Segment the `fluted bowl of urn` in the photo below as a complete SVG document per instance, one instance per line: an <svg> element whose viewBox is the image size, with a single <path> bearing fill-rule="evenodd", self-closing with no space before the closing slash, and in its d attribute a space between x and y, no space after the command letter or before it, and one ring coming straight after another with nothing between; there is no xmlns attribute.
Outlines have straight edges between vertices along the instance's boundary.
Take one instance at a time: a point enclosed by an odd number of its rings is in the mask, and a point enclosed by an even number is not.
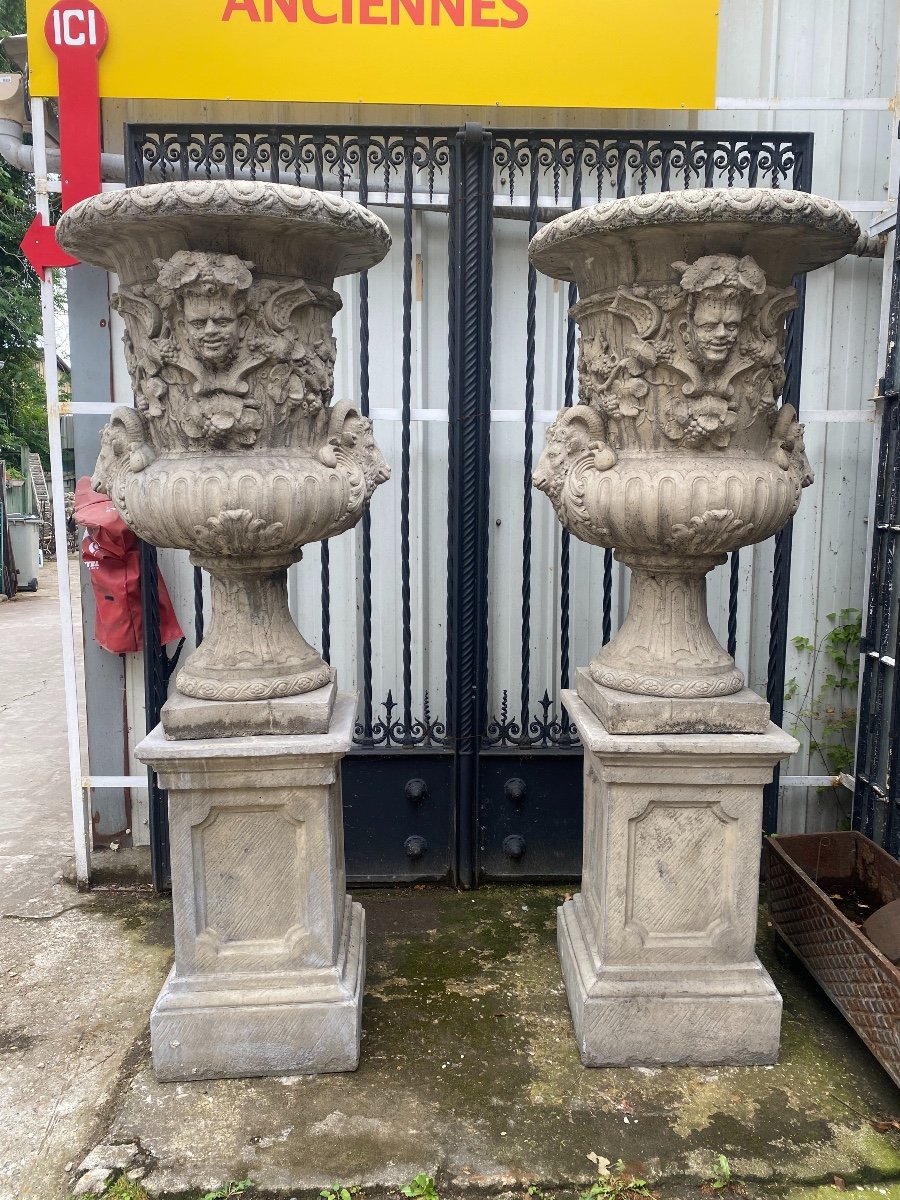
<svg viewBox="0 0 900 1200"><path fill-rule="evenodd" d="M331 682L331 668L297 631L287 605L286 573L307 544L336 536L358 523L376 487L390 476L374 440L371 422L349 402L333 403L336 346L331 324L342 303L333 286L336 277L376 265L390 249L390 231L373 212L339 197L283 184L220 181L158 184L99 195L74 206L59 221L58 239L74 256L117 273L120 285L112 303L124 320L125 355L134 393L135 407L117 406L103 434L93 485L108 495L129 527L155 546L185 549L211 576L212 612L206 637L180 670L174 686L184 696L217 701L267 700L309 693Z"/></svg>
<svg viewBox="0 0 900 1200"><path fill-rule="evenodd" d="M571 313L579 327L579 404L562 411L550 429L533 481L550 499L563 526L586 543L611 548L632 573L628 613L620 629L590 662L590 677L601 687L638 695L687 699L731 696L744 688L743 675L710 629L706 607L706 575L732 551L770 538L791 518L812 475L795 409L782 403L787 318L799 303L793 277L837 260L853 249L861 231L851 214L829 199L781 189L701 189L631 197L575 211L547 225L530 243L530 260L542 273L578 284L579 298Z"/></svg>

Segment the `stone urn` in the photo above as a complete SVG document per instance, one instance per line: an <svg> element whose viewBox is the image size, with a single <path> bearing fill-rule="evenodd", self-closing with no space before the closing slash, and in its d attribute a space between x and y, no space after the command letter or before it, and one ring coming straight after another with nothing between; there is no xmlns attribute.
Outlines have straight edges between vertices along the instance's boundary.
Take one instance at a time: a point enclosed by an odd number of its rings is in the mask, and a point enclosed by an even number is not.
<svg viewBox="0 0 900 1200"><path fill-rule="evenodd" d="M66 212L58 224L59 243L83 261L116 272L120 283L113 304L124 319L126 355L136 407L117 407L104 431L93 486L107 493L126 522L140 537L158 546L185 549L211 576L212 614L205 639L180 669L174 686L181 695L207 701L261 701L307 694L332 682L332 670L300 634L288 611L286 573L306 544L335 536L357 524L375 488L390 475L373 438L371 422L348 403L332 404L335 345L331 324L342 302L332 287L335 277L371 267L384 257L392 243L387 227L375 214L350 201L306 189L261 182L189 182L146 186L94 196Z"/></svg>
<svg viewBox="0 0 900 1200"><path fill-rule="evenodd" d="M596 685L588 701L597 710L597 689L629 694L646 709L646 697L686 700L729 697L744 690L743 676L713 633L707 619L705 577L731 551L769 538L790 519L812 477L794 407L777 404L783 388L786 318L799 302L792 277L836 260L853 248L860 230L850 214L830 200L795 191L764 189L700 189L632 197L576 211L549 224L531 241L530 260L542 273L578 284L580 299L571 311L580 328L579 404L562 412L551 427L533 481L549 497L563 526L586 543L615 548L617 559L631 568L630 604L622 627L591 661L584 686ZM768 709L749 718L746 710L723 729L763 732ZM646 731L626 722L620 731Z"/></svg>
<svg viewBox="0 0 900 1200"><path fill-rule="evenodd" d="M729 552L770 537L791 518L811 477L798 416L790 404L781 405L787 317L798 301L792 277L838 259L853 249L860 232L851 215L829 200L788 190L705 189L627 198L569 214L544 228L530 244L532 263L551 276L576 282L581 296L572 313L580 328L579 401L552 425L533 482L548 495L566 529L588 543L611 548L632 571L628 613L619 631L561 697L584 746L584 852L581 891L558 909L559 954L579 1053L585 1065L770 1064L778 1058L782 1000L755 952L763 792L777 763L798 749L797 741L770 722L767 703L748 689L733 660L717 642L707 619L705 577Z"/></svg>

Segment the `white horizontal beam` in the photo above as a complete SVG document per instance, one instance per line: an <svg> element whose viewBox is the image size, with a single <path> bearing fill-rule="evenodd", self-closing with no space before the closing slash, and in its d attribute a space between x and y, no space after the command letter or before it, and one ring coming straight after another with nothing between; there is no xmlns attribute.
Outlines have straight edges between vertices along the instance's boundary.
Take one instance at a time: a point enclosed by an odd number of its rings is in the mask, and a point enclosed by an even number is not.
<svg viewBox="0 0 900 1200"><path fill-rule="evenodd" d="M872 97L860 98L838 97L825 98L821 97L716 97L715 110L787 111L892 111L897 105L893 97Z"/></svg>
<svg viewBox="0 0 900 1200"><path fill-rule="evenodd" d="M875 423L875 409L843 410L806 409L801 411L801 420L806 423ZM111 415L114 407L134 407L126 404L114 406L107 402L74 402L60 405L60 415ZM410 408L410 418L411 422L449 423L449 411L445 408ZM524 409L491 409L491 423L522 423L525 418ZM370 409L370 417L374 420L399 423L403 418L402 409L397 407L377 407ZM559 409L534 409L533 419L536 424L551 424L559 414Z"/></svg>
<svg viewBox="0 0 900 1200"><path fill-rule="evenodd" d="M875 409L839 410L807 409L800 412L800 419L806 423L875 423ZM443 408L411 408L410 421L447 423L449 419L448 410ZM524 423L525 414L523 409L491 409L491 423ZM402 410L398 408L371 408L370 413L371 419L392 422L402 422ZM534 409L533 419L536 424L551 424L559 414L559 409Z"/></svg>
<svg viewBox="0 0 900 1200"><path fill-rule="evenodd" d="M881 664L892 668L896 668L896 662L894 657L879 654L877 651L868 651L865 656L866 657Z"/></svg>
<svg viewBox="0 0 900 1200"><path fill-rule="evenodd" d="M132 403L115 404L108 402L61 402L60 407L60 415L110 415L115 407L133 407Z"/></svg>
<svg viewBox="0 0 900 1200"><path fill-rule="evenodd" d="M780 786L787 787L825 787L842 786L852 791L854 782L853 777L843 773L832 776L781 776L779 780Z"/></svg>
<svg viewBox="0 0 900 1200"><path fill-rule="evenodd" d="M875 424L875 409L871 409L851 409L847 410L837 409L832 410L810 409L801 409L799 416L802 423L866 423Z"/></svg>
<svg viewBox="0 0 900 1200"><path fill-rule="evenodd" d="M122 776L85 776L82 781L83 787L97 790L119 788L148 788L147 776L121 775ZM836 779L843 787L852 786L853 778L842 773L838 776L780 776L780 786L812 787L835 786Z"/></svg>
<svg viewBox="0 0 900 1200"><path fill-rule="evenodd" d="M146 775L122 775L120 776L85 776L82 781L82 787L91 789L148 788L148 780Z"/></svg>

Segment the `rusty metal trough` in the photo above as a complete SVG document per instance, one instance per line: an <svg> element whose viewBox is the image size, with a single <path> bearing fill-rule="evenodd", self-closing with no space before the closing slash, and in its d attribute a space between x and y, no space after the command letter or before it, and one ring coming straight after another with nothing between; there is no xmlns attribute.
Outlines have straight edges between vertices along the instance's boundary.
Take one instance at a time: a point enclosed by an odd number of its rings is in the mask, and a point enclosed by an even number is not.
<svg viewBox="0 0 900 1200"><path fill-rule="evenodd" d="M872 910L900 897L900 864L873 842L855 830L766 838L769 906L774 929L816 979L896 1083L900 1086L900 968L888 960L865 936L858 926L840 911L829 894L861 897Z"/></svg>

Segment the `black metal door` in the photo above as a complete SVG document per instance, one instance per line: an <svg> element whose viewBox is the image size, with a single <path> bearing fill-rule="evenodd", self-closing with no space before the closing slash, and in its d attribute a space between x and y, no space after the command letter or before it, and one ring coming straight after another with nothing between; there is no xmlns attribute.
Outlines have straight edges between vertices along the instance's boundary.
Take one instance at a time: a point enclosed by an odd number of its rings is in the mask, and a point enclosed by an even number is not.
<svg viewBox="0 0 900 1200"><path fill-rule="evenodd" d="M809 190L812 162L812 135L630 131L427 129L141 125L127 128L129 184L191 178L261 178L336 190L365 204L392 207L402 215L402 283L394 333L401 350L399 463L394 462L399 498L399 601L397 613L373 613L373 559L378 557L378 533L367 513L359 529L358 614L355 672L360 704L355 744L343 771L347 867L351 881L372 883L445 880L467 887L489 879L565 879L578 877L581 857L581 750L558 695L571 681L572 546L566 532L560 539L552 670L533 662L535 643L543 635L533 619L533 524L531 475L535 460L538 276L521 254L525 325L513 329L494 303L495 232L514 220L532 236L542 223L582 205L639 192L702 186L785 186ZM411 599L412 329L416 269L412 215L422 209L445 217L448 276L446 654L439 679L414 687L413 647L428 631L414 627ZM516 679L493 679L490 636L510 614L492 610L490 589L492 384L492 339L498 333L521 344L516 423L521 429L521 608L515 615L522 650ZM776 545L768 696L776 722L782 714L790 546L789 527ZM402 645L399 674L380 701L373 678L373 630L383 619L398 620ZM371 398L370 289L364 274L358 292L358 404L369 415ZM785 400L798 405L802 306L789 324ZM330 553L325 542L320 559L322 653L330 658L332 611ZM152 826L157 880L163 884L168 869L164 796L154 789ZM561 393L566 406L575 402L576 330L564 317ZM165 694L165 666L148 644L148 726L156 723ZM612 634L614 571L612 552L602 553L602 638ZM732 557L728 633L733 653L738 625L738 555ZM767 792L766 828L776 828L777 782ZM202 637L202 585L195 573L196 638ZM445 696L445 714L432 713L429 694Z"/></svg>

